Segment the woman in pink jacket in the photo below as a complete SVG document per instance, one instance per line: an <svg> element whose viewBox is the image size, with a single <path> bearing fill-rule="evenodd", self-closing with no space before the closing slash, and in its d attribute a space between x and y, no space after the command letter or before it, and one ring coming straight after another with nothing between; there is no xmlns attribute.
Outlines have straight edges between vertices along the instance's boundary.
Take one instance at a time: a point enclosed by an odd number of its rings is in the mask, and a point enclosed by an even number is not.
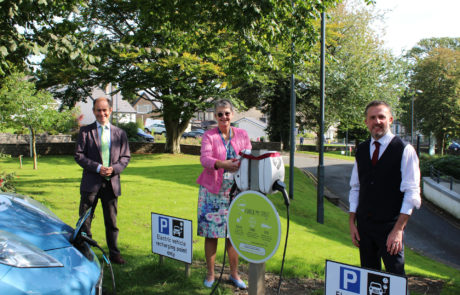
<svg viewBox="0 0 460 295"><path fill-rule="evenodd" d="M204 281L206 287L211 288L214 282L214 269L217 245L218 238L225 238L227 216L229 205L229 196L230 190L234 182L233 173L237 171L239 167L239 162L236 158L240 151L246 149L251 149L251 144L246 131L232 126L230 124L233 117L233 105L227 100L218 100L215 105L215 116L218 127L205 132L202 138L201 155L200 160L204 170L196 181L200 185L198 207L198 235L205 237L205 252L207 267L207 275ZM228 238L226 240L230 264L230 279L239 289L246 289L246 285L239 276L238 271L238 255Z"/></svg>

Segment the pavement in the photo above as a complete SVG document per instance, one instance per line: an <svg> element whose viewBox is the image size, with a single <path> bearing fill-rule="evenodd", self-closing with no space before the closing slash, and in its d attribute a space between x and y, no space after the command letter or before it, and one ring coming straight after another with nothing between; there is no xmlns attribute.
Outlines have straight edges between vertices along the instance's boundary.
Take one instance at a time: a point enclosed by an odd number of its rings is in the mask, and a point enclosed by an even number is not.
<svg viewBox="0 0 460 295"><path fill-rule="evenodd" d="M427 202L423 202L421 208L414 211L409 221L405 231L405 242L406 246L423 255L460 270L460 221L447 215L441 210L435 206ZM324 172L325 176L324 183L324 194L327 199L341 207L344 211L348 212L348 195L350 187L349 182L353 166L353 161L343 160L324 157ZM318 166L318 156L299 153L295 155L294 166L301 169L316 181ZM289 165L289 156L283 156L284 163Z"/></svg>

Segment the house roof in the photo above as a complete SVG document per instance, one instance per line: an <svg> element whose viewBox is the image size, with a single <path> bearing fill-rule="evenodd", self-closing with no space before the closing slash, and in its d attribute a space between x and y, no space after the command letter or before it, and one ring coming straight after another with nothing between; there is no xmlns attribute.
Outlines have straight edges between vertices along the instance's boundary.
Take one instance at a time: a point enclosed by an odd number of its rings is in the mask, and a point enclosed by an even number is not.
<svg viewBox="0 0 460 295"><path fill-rule="evenodd" d="M260 128L262 129L266 129L267 128L267 124L257 119L250 117L244 117L235 121L234 123L239 123L243 121L249 122L251 124L255 125Z"/></svg>
<svg viewBox="0 0 460 295"><path fill-rule="evenodd" d="M148 101L152 103L157 109L161 109L162 107L162 103L158 101L151 95L147 92L145 91L141 91L137 94L139 94L139 96L134 102L132 105L135 106L139 101L139 100L143 98Z"/></svg>
<svg viewBox="0 0 460 295"><path fill-rule="evenodd" d="M112 107L114 112L119 113L136 113L136 111L127 101L123 100L120 92L112 96Z"/></svg>

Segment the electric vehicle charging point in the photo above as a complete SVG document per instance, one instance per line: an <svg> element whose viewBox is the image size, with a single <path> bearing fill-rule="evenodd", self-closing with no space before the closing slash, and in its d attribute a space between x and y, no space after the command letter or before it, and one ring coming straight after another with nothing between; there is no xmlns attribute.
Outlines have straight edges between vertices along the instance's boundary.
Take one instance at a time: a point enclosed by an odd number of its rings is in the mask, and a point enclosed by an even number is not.
<svg viewBox="0 0 460 295"><path fill-rule="evenodd" d="M254 263L263 263L273 256L278 248L281 236L281 225L278 213L276 209L270 200L266 196L259 192L250 190L241 193L234 199L229 208L228 221L228 233L233 246L240 256L249 262Z"/></svg>
<svg viewBox="0 0 460 295"><path fill-rule="evenodd" d="M231 203L229 209L227 223L229 238L234 248L241 257L249 262L249 286L248 291L249 295L256 295L265 294L264 280L265 272L265 262L275 254L279 246L281 238L281 225L278 213L272 202L265 195L280 191L283 195L287 209L289 208L289 199L285 190L284 179L284 163L279 153L262 150L257 151L241 151L241 165L239 170L235 175L235 181L240 191L241 191ZM288 216L285 247L284 251L280 277L280 285L283 268L289 228L289 209Z"/></svg>

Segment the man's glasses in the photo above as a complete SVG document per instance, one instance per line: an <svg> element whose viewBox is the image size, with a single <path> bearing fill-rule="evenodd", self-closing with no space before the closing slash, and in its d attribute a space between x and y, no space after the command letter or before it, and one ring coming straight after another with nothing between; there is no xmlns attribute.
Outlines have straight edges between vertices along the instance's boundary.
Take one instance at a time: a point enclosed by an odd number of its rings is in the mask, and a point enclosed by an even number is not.
<svg viewBox="0 0 460 295"><path fill-rule="evenodd" d="M221 112L217 113L217 116L220 118L225 115L226 117L230 116L231 112L226 112L224 113Z"/></svg>

